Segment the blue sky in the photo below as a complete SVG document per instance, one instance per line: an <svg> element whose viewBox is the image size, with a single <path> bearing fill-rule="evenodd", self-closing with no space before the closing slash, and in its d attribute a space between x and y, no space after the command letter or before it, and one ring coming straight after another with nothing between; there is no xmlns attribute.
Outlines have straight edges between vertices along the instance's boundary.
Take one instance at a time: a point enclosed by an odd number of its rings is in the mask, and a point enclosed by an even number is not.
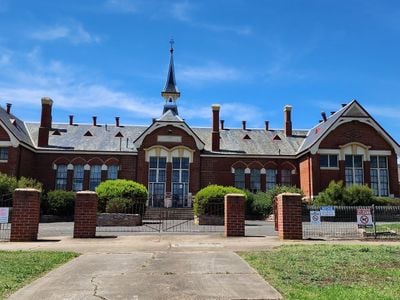
<svg viewBox="0 0 400 300"><path fill-rule="evenodd" d="M357 99L396 140L400 142L400 57L400 3L396 1L295 1L249 1L245 0L215 1L165 1L135 0L63 1L34 1L0 0L0 103L4 108L6 101L13 104L12 111L23 120L40 121L40 97L49 96L54 100L53 121L68 122L68 114L74 114L78 123L90 123L93 115L98 115L98 124L113 123L115 116L121 116L121 124L149 124L152 117L161 116L163 101L160 94L165 82L169 58L169 41L172 36L175 41L175 67L177 84L182 94L178 102L180 114L191 126L211 126L211 103L221 103L221 114L227 127L241 127L241 120L247 120L249 127L262 127L265 120L269 120L272 128L283 128L283 105L293 104L293 127L299 129L310 128L317 123L323 110L328 114L353 99Z"/></svg>

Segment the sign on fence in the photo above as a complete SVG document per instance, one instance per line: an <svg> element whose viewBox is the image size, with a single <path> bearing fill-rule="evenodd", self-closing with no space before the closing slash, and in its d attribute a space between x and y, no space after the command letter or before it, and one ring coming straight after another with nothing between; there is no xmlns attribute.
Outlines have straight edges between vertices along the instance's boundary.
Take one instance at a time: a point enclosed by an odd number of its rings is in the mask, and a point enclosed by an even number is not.
<svg viewBox="0 0 400 300"><path fill-rule="evenodd" d="M2 224L8 223L9 209L9 207L1 207L0 210L0 224L4 223Z"/></svg>
<svg viewBox="0 0 400 300"><path fill-rule="evenodd" d="M359 228L361 228L372 227L373 225L372 218L371 209L367 208L369 209L357 209L357 223Z"/></svg>
<svg viewBox="0 0 400 300"><path fill-rule="evenodd" d="M320 208L321 216L328 217L334 217L335 215L335 208L332 206L321 206Z"/></svg>
<svg viewBox="0 0 400 300"><path fill-rule="evenodd" d="M310 211L310 221L311 225L321 225L321 212L319 211Z"/></svg>

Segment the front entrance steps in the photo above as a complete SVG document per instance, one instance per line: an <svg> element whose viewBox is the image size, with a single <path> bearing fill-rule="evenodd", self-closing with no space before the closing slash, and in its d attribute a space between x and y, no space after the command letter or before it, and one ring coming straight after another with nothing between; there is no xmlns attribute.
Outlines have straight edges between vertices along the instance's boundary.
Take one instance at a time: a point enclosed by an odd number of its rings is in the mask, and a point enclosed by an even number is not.
<svg viewBox="0 0 400 300"><path fill-rule="evenodd" d="M193 209L191 208L156 208L148 207L145 214L144 219L151 220L167 219L172 220L193 220L194 218Z"/></svg>

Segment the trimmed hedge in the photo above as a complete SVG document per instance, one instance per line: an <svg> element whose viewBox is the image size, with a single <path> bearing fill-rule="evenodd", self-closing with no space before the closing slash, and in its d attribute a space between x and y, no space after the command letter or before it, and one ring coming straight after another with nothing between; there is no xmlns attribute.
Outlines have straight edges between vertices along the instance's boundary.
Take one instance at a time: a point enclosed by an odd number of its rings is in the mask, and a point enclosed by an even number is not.
<svg viewBox="0 0 400 300"><path fill-rule="evenodd" d="M196 195L194 199L193 204L194 215L199 216L204 213L208 203L224 203L224 195L232 193L239 194L243 194L247 198L245 191L231 186L209 185L199 191Z"/></svg>
<svg viewBox="0 0 400 300"><path fill-rule="evenodd" d="M132 201L131 199L123 198L114 198L110 200L109 200L106 205L106 213L126 213L132 205Z"/></svg>
<svg viewBox="0 0 400 300"><path fill-rule="evenodd" d="M40 190L38 191L42 191L42 183L41 183L34 179L31 178L21 177L18 181L16 177L7 175L7 174L0 173L0 195L8 194L13 193L16 188L34 188Z"/></svg>
<svg viewBox="0 0 400 300"><path fill-rule="evenodd" d="M46 196L43 197L42 203L44 204L42 210L46 213L44 214L49 214L59 216L73 216L74 212L75 198L76 196L74 192L61 190L55 190L53 191L49 191Z"/></svg>
<svg viewBox="0 0 400 300"><path fill-rule="evenodd" d="M101 183L96 189L97 194L99 199L98 210L100 212L105 212L107 204L107 202L115 198L123 198L131 200L131 204L140 203L146 203L148 196L147 188L142 184L138 183L134 181L122 179L117 179L115 180L108 180Z"/></svg>

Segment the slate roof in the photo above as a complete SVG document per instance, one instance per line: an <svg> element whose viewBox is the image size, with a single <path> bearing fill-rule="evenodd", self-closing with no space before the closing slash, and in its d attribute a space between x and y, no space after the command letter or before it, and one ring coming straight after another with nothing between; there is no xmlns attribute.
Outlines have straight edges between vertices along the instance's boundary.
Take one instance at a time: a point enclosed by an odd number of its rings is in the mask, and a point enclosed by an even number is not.
<svg viewBox="0 0 400 300"><path fill-rule="evenodd" d="M25 144L31 146L33 146L32 140L31 140L27 129L24 122L12 114L8 114L2 107L0 110L0 119L1 121L5 126L16 138L16 139Z"/></svg>
<svg viewBox="0 0 400 300"><path fill-rule="evenodd" d="M171 47L170 53L171 51L169 67L168 71L167 80L163 91L161 92L164 93L174 93L179 94L179 91L176 85L175 74L174 67L173 54L173 50Z"/></svg>
<svg viewBox="0 0 400 300"><path fill-rule="evenodd" d="M120 127L112 126L96 126L85 124L86 125L53 124L49 137L49 148L56 150L92 151L102 151L106 152L111 151L120 152L136 152L137 150L134 145L133 142L140 134L146 130L148 126L124 126ZM39 123L27 123L26 125L31 134L32 138L36 143L38 137ZM89 131L92 136L85 136ZM121 133L123 137L118 137Z"/></svg>

